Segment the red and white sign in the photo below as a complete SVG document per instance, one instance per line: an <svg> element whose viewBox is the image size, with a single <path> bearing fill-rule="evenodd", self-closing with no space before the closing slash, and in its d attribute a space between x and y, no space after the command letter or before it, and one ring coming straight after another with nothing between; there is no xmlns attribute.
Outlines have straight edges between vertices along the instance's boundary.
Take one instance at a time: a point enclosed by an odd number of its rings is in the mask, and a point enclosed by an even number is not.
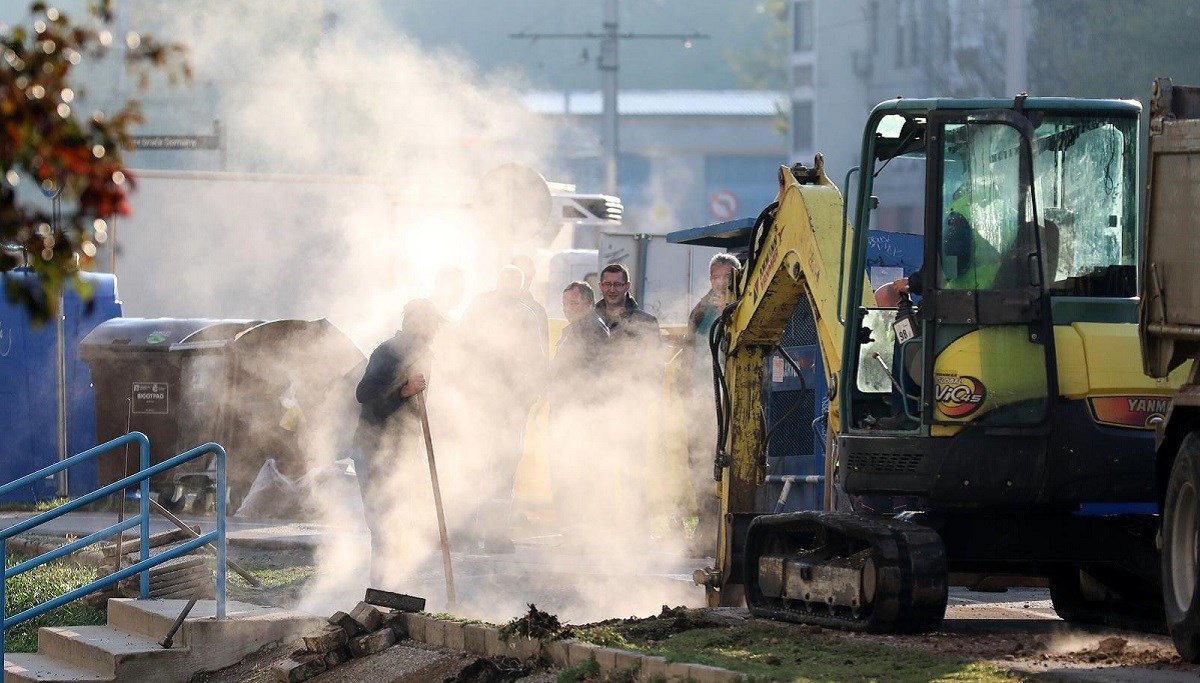
<svg viewBox="0 0 1200 683"><path fill-rule="evenodd" d="M709 199L709 206L710 216L717 221L726 221L734 219L736 217L739 206L738 197L732 192L725 189L718 189L712 193Z"/></svg>

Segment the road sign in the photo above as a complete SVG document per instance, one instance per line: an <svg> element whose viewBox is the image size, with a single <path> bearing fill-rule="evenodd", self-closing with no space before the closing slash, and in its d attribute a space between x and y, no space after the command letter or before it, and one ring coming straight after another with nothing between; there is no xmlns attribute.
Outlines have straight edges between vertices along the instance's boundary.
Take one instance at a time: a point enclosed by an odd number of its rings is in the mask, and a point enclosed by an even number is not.
<svg viewBox="0 0 1200 683"><path fill-rule="evenodd" d="M738 197L732 192L725 189L718 189L712 193L709 199L709 210L711 218L717 221L726 221L731 220L736 217L739 206Z"/></svg>

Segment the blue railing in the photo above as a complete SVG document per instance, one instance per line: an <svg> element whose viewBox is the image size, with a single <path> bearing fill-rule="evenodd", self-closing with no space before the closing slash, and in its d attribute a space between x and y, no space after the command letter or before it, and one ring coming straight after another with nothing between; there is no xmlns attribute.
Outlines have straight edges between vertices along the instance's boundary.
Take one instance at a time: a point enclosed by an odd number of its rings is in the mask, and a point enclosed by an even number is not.
<svg viewBox="0 0 1200 683"><path fill-rule="evenodd" d="M5 602L4 583L0 581L0 622L4 634L10 628L55 608L136 574L140 574L139 598L149 598L149 568L212 543L216 546L216 615L219 620L225 617L226 599L225 476L226 452L218 444L208 443L150 467L149 441L143 433L133 432L66 459L0 487L0 496L120 447L135 443L139 445L140 471L55 508L0 531L0 544L6 564L8 539L135 484L140 486L140 516L114 525L5 570L5 581L27 571L135 526L140 526L140 561L82 587L9 617ZM149 552L150 478L158 474L208 453L216 454L216 529L150 558ZM0 639L0 659L5 650Z"/></svg>

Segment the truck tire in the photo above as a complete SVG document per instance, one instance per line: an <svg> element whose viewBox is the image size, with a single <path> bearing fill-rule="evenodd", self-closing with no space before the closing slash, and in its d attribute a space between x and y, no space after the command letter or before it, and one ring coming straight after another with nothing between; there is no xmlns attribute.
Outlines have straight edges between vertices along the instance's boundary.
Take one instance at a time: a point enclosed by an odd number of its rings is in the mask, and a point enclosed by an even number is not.
<svg viewBox="0 0 1200 683"><path fill-rule="evenodd" d="M1198 554L1200 547L1200 447L1200 432L1193 432L1183 440L1172 468L1166 491L1163 508L1162 539L1163 600L1169 630L1176 647L1182 658L1188 662L1200 662L1200 602Z"/></svg>

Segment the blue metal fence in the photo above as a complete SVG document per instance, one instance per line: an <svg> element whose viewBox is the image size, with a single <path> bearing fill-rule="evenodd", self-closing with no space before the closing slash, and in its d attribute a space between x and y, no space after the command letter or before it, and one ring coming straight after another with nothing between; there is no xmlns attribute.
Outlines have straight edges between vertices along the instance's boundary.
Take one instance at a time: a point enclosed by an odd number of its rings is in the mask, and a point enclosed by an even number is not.
<svg viewBox="0 0 1200 683"><path fill-rule="evenodd" d="M149 441L143 433L133 432L88 450L0 487L0 498L9 492L120 447L136 443L140 450L140 471L48 511L0 531L0 544L6 564L8 539L135 484L140 486L140 509L138 517L119 523L5 570L5 581L27 571L135 526L140 526L140 558L138 562L68 593L9 617L5 600L4 584L0 582L0 622L4 634L10 628L55 608L136 574L140 574L139 598L149 598L149 568L212 543L216 546L216 615L219 620L225 617L226 581L225 495L216 495L216 529L151 558L149 554L149 486L151 477L196 458L211 453L216 455L216 490L220 493L226 490L226 453L220 445L213 443L204 444L151 467ZM0 659L5 651L0 640Z"/></svg>

